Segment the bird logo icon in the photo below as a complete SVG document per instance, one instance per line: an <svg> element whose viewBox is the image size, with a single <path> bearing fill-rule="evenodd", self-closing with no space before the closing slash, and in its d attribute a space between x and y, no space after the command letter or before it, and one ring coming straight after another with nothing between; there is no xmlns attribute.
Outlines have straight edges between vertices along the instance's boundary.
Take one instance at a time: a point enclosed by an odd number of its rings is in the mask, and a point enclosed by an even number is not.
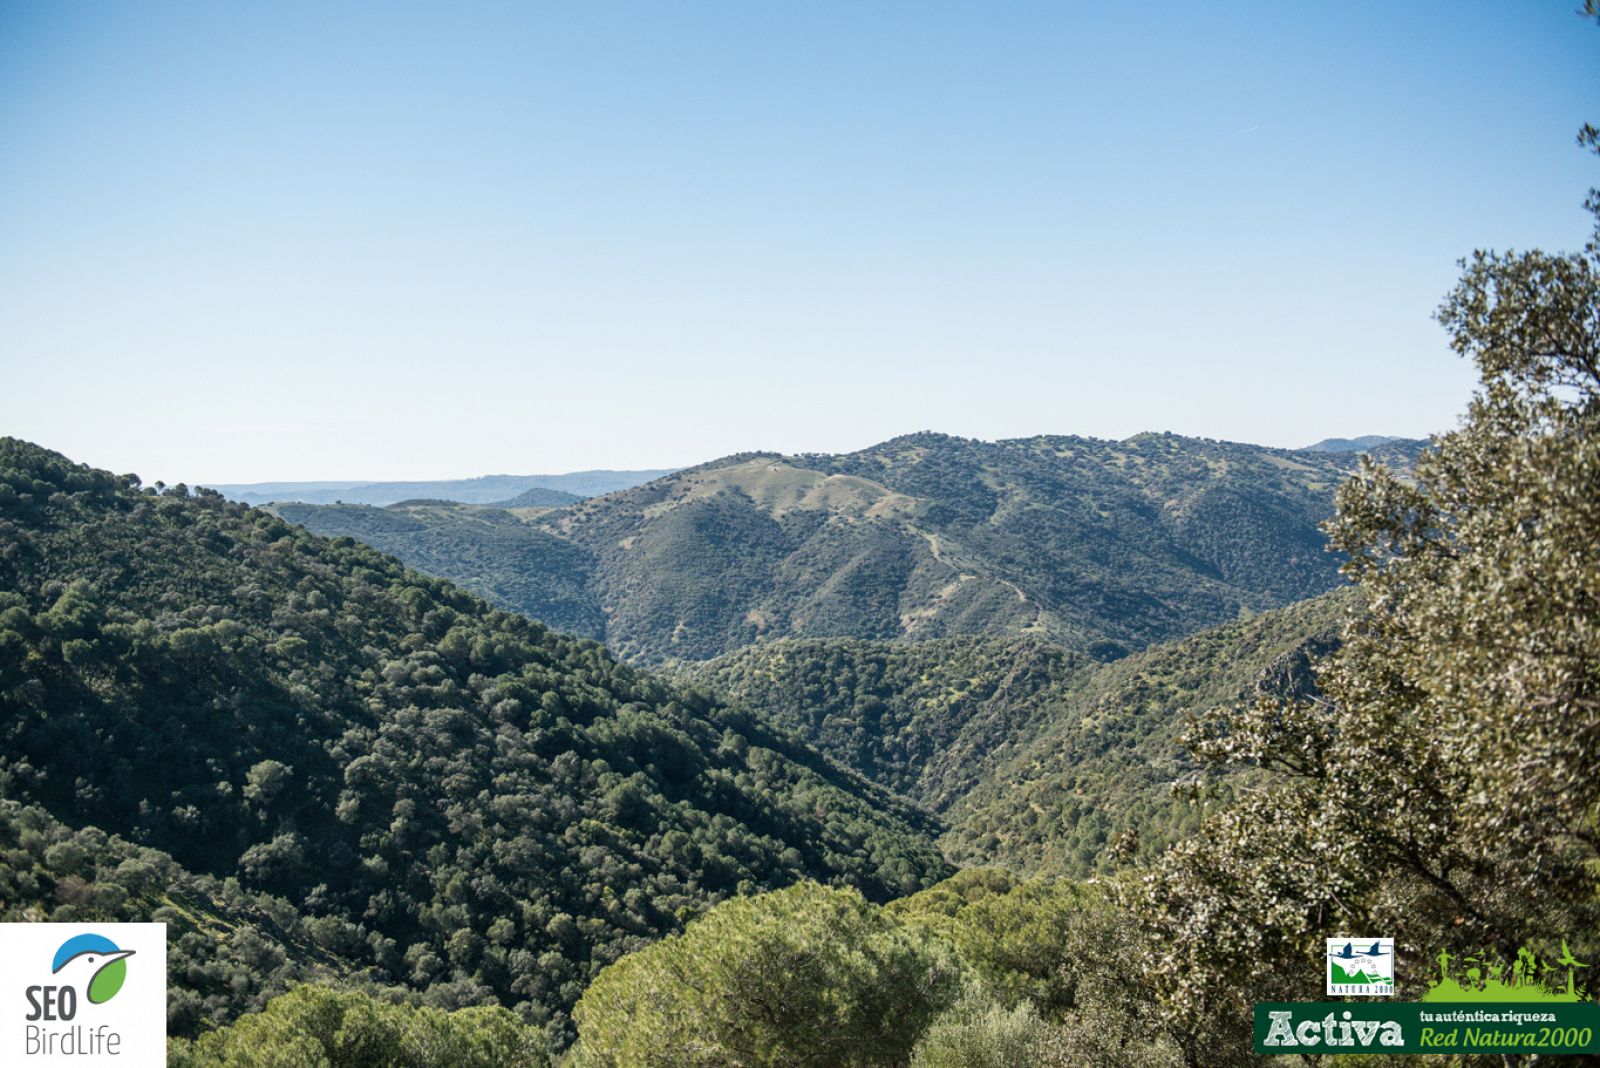
<svg viewBox="0 0 1600 1068"><path fill-rule="evenodd" d="M1393 994L1394 972L1394 944L1392 938L1362 939L1341 938L1326 940L1327 993L1331 995L1351 995L1382 996Z"/></svg>
<svg viewBox="0 0 1600 1068"><path fill-rule="evenodd" d="M131 950L122 950L108 938L94 933L84 933L69 938L56 950L51 973L74 980L73 984L85 990L87 999L91 1004L103 1004L115 996L122 987L126 978L126 959L135 953Z"/></svg>

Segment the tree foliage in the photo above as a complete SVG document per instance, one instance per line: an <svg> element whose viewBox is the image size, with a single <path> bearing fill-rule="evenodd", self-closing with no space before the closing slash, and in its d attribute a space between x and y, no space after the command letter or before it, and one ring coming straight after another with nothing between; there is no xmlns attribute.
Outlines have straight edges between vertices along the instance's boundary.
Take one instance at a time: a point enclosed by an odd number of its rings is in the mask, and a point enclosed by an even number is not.
<svg viewBox="0 0 1600 1068"><path fill-rule="evenodd" d="M1065 880L1023 880L1000 869L967 869L927 890L888 905L890 914L952 946L989 994L1009 1009L1028 1002L1050 1018L1058 1018L1073 1006L1080 962L1072 959L1074 923L1095 904L1093 892Z"/></svg>
<svg viewBox="0 0 1600 1068"><path fill-rule="evenodd" d="M917 889L946 874L927 816L836 766L760 717L633 672L593 643L560 636L353 542L322 539L266 513L175 486L160 494L13 439L0 439L0 790L80 829L94 827L166 853L193 874L238 881L244 891L294 901L322 944L379 983L411 986L443 1009L499 1000L563 1037L565 1011L603 966L723 898L812 878L856 886L880 901ZM201 1025L198 1013L174 1018L174 1034Z"/></svg>
<svg viewBox="0 0 1600 1068"><path fill-rule="evenodd" d="M975 987L950 1009L933 1021L916 1047L911 1062L912 1068L1014 1068L1025 1065L1035 1068L1065 1068L1069 1064L1059 1031L1043 1021L1029 1002L1007 1009Z"/></svg>
<svg viewBox="0 0 1600 1068"><path fill-rule="evenodd" d="M381 1064L385 1068L507 1068L542 1068L549 1063L543 1032L526 1025L508 1010L497 1006L468 1007L451 1012L419 1005L383 1001L359 992L304 985L271 1000L263 1011L242 1017L231 1025L191 1041L180 1038L169 1041L169 1068L367 1068Z"/></svg>
<svg viewBox="0 0 1600 1068"><path fill-rule="evenodd" d="M1199 723L1194 741L1210 760L1250 763L1273 773L1272 786L1211 824L1148 876L1139 908L1154 937L1153 970L1173 991L1170 1010L1190 1027L1212 1020L1242 1029L1248 1001L1310 994L1318 975L1302 965L1322 937L1360 930L1394 931L1401 940L1401 989L1417 989L1419 962L1441 947L1497 951L1508 959L1522 944L1548 951L1566 937L1580 957L1600 951L1600 761L1600 553L1600 242L1597 238L1581 254L1475 252L1438 314L1457 352L1475 362L1481 383L1459 430L1437 437L1408 479L1375 465L1341 488L1330 532L1366 605L1319 673L1323 697L1292 702L1271 700ZM1217 974L1217 958L1260 962L1249 984ZM1590 198L1600 236L1600 194Z"/></svg>
<svg viewBox="0 0 1600 1068"><path fill-rule="evenodd" d="M956 998L961 974L953 954L915 929L902 925L854 892L803 883L767 895L726 901L676 934L622 959L598 975L574 1011L580 1035L574 1065L625 1068L801 1066L877 1066L903 1063L927 1023Z"/></svg>
<svg viewBox="0 0 1600 1068"><path fill-rule="evenodd" d="M955 949L970 977L963 998L932 1025L919 1046L917 1063L944 1064L1110 1064L1134 1066L1167 1066L1179 1063L1179 1044L1159 1010L1156 992L1144 974L1145 948L1127 914L1102 883L1077 883L1055 878L1024 879L1000 869L967 869L927 890L887 906L888 913Z"/></svg>

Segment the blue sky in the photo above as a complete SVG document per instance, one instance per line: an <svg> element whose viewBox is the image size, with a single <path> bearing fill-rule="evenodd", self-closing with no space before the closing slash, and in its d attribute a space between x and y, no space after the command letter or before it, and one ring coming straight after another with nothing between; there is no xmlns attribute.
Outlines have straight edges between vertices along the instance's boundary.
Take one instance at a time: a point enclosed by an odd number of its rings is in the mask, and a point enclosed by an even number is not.
<svg viewBox="0 0 1600 1068"><path fill-rule="evenodd" d="M1363 433L1421 434L1453 424L1472 383L1430 315L1473 247L1577 247L1588 231L1580 202L1600 167L1573 144L1577 126L1600 117L1600 30L1574 15L1575 2L1259 4L96 4L8 0L0 20L0 428L106 468L189 483L312 478L407 478L685 464L740 450L843 451L920 428L985 438L1068 432L1117 438L1152 429L1286 446Z"/></svg>

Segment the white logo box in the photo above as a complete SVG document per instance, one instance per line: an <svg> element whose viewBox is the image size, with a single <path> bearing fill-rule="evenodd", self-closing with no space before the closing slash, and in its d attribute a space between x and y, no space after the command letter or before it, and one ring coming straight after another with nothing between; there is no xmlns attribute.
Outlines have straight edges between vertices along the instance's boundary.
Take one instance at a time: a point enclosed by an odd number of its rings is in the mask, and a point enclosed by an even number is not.
<svg viewBox="0 0 1600 1068"><path fill-rule="evenodd" d="M162 923L0 923L0 1066L73 1065L84 1067L157 1068L166 1064L166 925ZM96 973L118 959L126 973L120 988L100 1005L89 1001L89 987ZM68 957L57 972L52 969L64 946Z"/></svg>
<svg viewBox="0 0 1600 1068"><path fill-rule="evenodd" d="M1329 938L1325 940L1326 995L1331 996L1392 996L1395 991L1395 943L1392 937L1370 937L1357 937ZM1335 983L1332 967L1335 962L1348 973L1360 973L1372 976L1377 982L1359 983Z"/></svg>

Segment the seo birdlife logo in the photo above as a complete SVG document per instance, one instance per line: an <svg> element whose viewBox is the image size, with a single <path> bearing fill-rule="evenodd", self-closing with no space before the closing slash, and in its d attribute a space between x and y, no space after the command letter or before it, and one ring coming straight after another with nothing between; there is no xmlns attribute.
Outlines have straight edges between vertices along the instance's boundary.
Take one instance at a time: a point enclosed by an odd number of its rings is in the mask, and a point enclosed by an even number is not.
<svg viewBox="0 0 1600 1068"><path fill-rule="evenodd" d="M0 977L6 1009L0 1011L0 1064L164 1065L166 1053L166 924L98 924L0 923Z"/></svg>
<svg viewBox="0 0 1600 1068"><path fill-rule="evenodd" d="M126 959L134 954L135 950L122 950L108 938L97 933L85 933L71 936L57 949L51 971L55 975L67 979L83 980L77 985L61 985L54 987L75 1001L74 990L82 988L90 1004L104 1004L117 994L124 984L127 974ZM33 988L29 988L31 1001Z"/></svg>

